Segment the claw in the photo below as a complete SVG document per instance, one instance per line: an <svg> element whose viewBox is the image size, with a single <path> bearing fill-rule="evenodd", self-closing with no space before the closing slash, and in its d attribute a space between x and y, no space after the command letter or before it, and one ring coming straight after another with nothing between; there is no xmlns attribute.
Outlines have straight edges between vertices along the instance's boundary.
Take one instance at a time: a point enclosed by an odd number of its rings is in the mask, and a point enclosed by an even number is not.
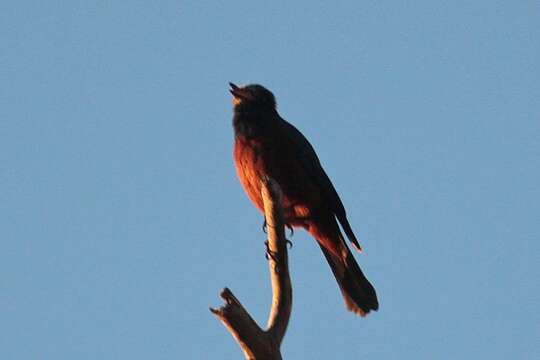
<svg viewBox="0 0 540 360"><path fill-rule="evenodd" d="M267 222L265 217L264 220L262 227L262 231L266 234L267 234Z"/></svg>
<svg viewBox="0 0 540 360"><path fill-rule="evenodd" d="M289 247L289 249L292 249L293 245L292 241L291 241L287 239L286 238L286 243Z"/></svg>
<svg viewBox="0 0 540 360"><path fill-rule="evenodd" d="M290 224L286 224L286 226L289 230L290 232L290 236L291 238L294 234L294 230L293 228Z"/></svg>
<svg viewBox="0 0 540 360"><path fill-rule="evenodd" d="M277 260L275 252L271 251L269 248L269 242L267 241L265 241L266 252L265 255L266 260L270 260L271 259L275 262L277 263Z"/></svg>

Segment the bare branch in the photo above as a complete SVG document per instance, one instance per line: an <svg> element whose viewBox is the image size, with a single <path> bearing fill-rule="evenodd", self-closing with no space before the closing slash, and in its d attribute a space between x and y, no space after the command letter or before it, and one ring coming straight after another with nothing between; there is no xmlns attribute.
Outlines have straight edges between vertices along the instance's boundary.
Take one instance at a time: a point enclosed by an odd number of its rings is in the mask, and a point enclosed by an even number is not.
<svg viewBox="0 0 540 360"><path fill-rule="evenodd" d="M287 245L284 230L284 224L282 204L282 196L281 191L277 183L268 177L263 181L262 192L264 207L268 230L268 250L271 256L269 256L269 267L271 279L273 295L272 304L267 324L267 330L279 346L285 334L292 307L292 288L289 274Z"/></svg>
<svg viewBox="0 0 540 360"><path fill-rule="evenodd" d="M280 352L280 346L286 331L292 308L292 289L288 267L287 242L284 232L284 221L280 189L278 183L267 177L261 181L265 215L268 231L268 241L267 246L269 267L272 289L272 303L267 324L267 330L262 330L228 288L222 291L221 296L226 304L218 309L209 309L219 318L239 344L243 351L246 359L282 359Z"/></svg>

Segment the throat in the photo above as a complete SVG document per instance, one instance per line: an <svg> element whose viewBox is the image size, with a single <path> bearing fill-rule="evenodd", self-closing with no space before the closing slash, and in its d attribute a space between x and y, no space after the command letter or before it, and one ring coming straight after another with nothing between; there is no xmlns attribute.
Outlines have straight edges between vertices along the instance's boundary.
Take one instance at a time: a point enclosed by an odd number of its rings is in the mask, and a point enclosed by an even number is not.
<svg viewBox="0 0 540 360"><path fill-rule="evenodd" d="M258 137L262 135L268 127L273 121L273 117L268 114L262 114L257 112L247 111L242 111L236 110L234 114L233 121L233 126L236 137L241 137L249 139Z"/></svg>

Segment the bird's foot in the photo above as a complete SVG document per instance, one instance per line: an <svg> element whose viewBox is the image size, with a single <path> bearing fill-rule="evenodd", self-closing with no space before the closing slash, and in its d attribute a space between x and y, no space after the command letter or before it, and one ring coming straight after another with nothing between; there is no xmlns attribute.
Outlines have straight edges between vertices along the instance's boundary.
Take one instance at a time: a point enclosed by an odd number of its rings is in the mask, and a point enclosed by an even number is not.
<svg viewBox="0 0 540 360"><path fill-rule="evenodd" d="M268 241L265 241L266 252L265 257L267 260L271 260L274 262L273 266L274 270L276 273L280 273L280 263L278 260L278 253L271 250L270 250Z"/></svg>
<svg viewBox="0 0 540 360"><path fill-rule="evenodd" d="M266 218L265 217L262 225L262 229L265 234L267 233L267 229L269 225L268 224L266 220ZM290 232L290 233L291 238L294 234L294 230L293 226L287 223L285 225Z"/></svg>
<svg viewBox="0 0 540 360"><path fill-rule="evenodd" d="M267 241L265 241L265 245L266 249L265 258L268 260L272 260L275 262L277 262L277 253L271 250L270 250L269 246L269 242Z"/></svg>

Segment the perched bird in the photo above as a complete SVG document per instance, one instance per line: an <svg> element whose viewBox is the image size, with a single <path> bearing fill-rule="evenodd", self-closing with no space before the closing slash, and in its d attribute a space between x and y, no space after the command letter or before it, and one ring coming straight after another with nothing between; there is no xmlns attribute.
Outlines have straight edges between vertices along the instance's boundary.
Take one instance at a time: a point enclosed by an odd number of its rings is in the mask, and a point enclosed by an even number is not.
<svg viewBox="0 0 540 360"><path fill-rule="evenodd" d="M314 149L302 133L278 114L274 95L261 85L249 85L242 87L230 83L234 109L233 124L235 136L234 151L234 158L237 174L242 185L249 198L258 209L263 211L263 203L261 195L261 180L265 175L273 178L282 188L285 220L291 226L304 228L315 238L331 268L344 298L347 308L357 314L364 316L372 310L378 310L378 303L376 292L359 267L345 241L337 221L356 250L362 250L347 219L345 208L332 183L322 167Z"/></svg>

